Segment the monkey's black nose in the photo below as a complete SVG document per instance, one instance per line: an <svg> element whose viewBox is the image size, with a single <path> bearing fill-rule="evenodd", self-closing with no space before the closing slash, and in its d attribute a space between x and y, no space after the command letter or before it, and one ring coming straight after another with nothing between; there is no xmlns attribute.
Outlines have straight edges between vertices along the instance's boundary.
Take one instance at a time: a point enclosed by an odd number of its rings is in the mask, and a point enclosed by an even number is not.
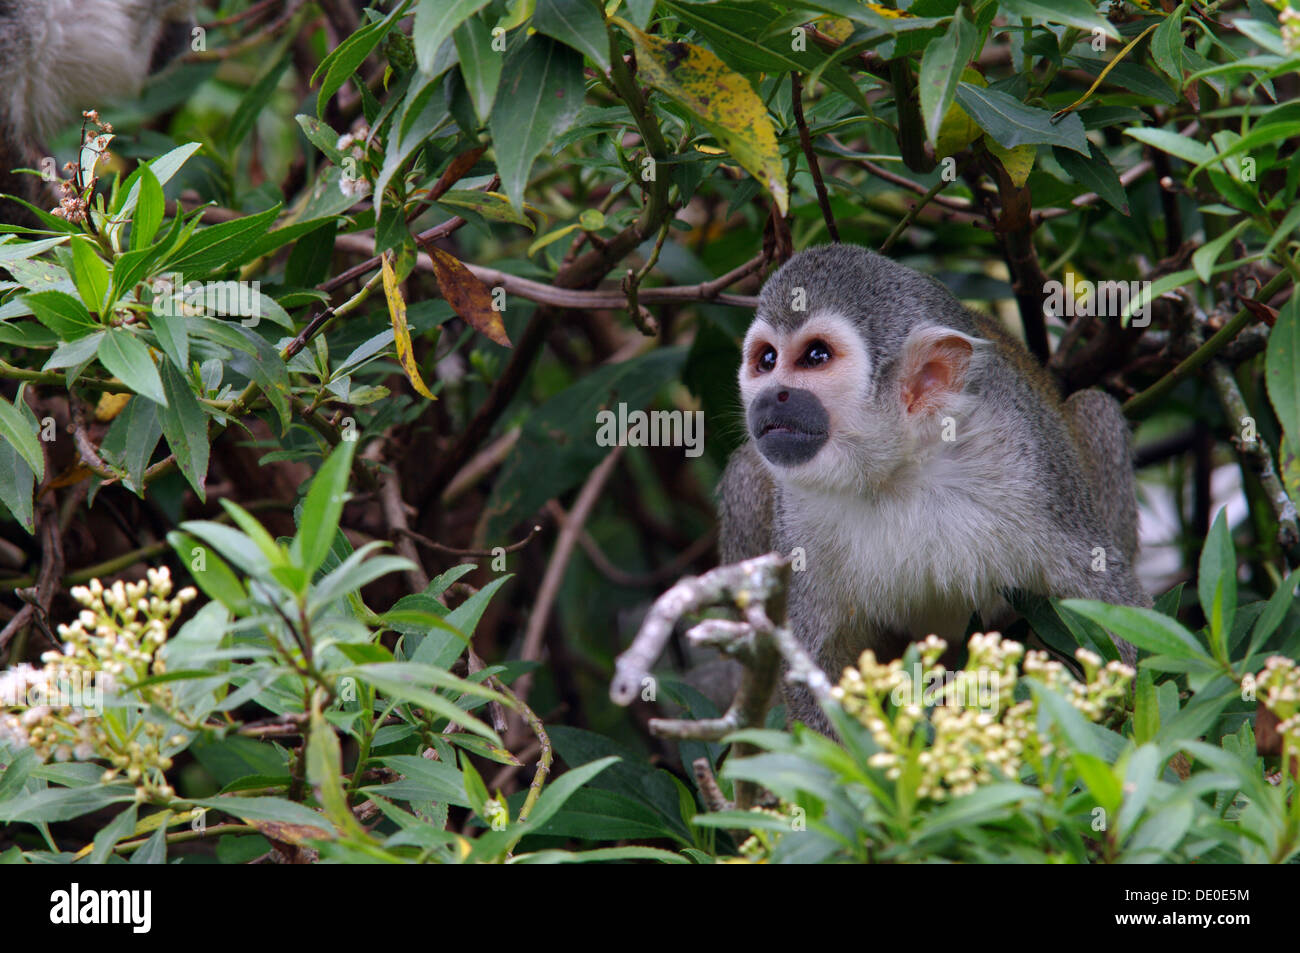
<svg viewBox="0 0 1300 953"><path fill-rule="evenodd" d="M761 393L751 404L747 415L749 428L759 451L768 461L781 466L796 466L812 459L826 442L829 435L829 417L822 403L811 391L773 386Z"/></svg>

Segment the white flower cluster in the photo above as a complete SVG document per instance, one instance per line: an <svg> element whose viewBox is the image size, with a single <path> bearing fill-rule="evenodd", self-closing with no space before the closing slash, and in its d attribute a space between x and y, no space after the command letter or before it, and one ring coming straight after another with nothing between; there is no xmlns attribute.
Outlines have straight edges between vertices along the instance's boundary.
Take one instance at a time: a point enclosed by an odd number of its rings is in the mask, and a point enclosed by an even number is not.
<svg viewBox="0 0 1300 953"><path fill-rule="evenodd" d="M149 568L146 580L134 583L117 582L105 589L97 578L85 587L74 587L70 593L84 608L72 624L57 626L64 643L63 652L52 651L42 654L42 669L23 664L0 673L0 739L18 747L30 746L43 760L106 760L110 766L104 776L105 783L123 774L137 786L138 797L171 796L163 774L172 764L159 752L167 727L154 721L137 719L130 730L122 720L101 718L85 704L61 704L67 700L67 686L97 686L100 703L104 693L165 672L165 664L156 652L166 640L169 628L196 593L192 587L183 588L173 597L169 570ZM135 690L133 701L170 709L174 696L164 684Z"/></svg>
<svg viewBox="0 0 1300 953"><path fill-rule="evenodd" d="M1034 696L1015 702L1018 663L1024 658L1023 671L1065 697L1090 720L1100 720L1125 693L1135 671L1115 661L1104 665L1096 654L1082 649L1075 654L1084 670L1085 681L1076 681L1064 666L1038 651L1026 652L1020 644L992 632L971 637L966 668L948 677L938 660L948 645L932 635L919 645L923 680L945 682L932 707L922 704L926 697L900 659L882 665L871 651L863 652L857 669L848 668L832 695L870 731L880 750L870 761L893 781L915 768L919 777L918 796L938 801L972 792L978 786L1003 778L1018 778L1022 765L1030 765L1047 791L1045 761L1055 750L1051 737L1038 727L1037 702ZM997 688L992 697L978 690L991 684ZM983 705L971 704L975 698L987 699Z"/></svg>
<svg viewBox="0 0 1300 953"><path fill-rule="evenodd" d="M1300 748L1300 667L1294 659L1275 655L1266 660L1264 668L1254 679L1261 703L1280 720L1276 730L1283 736L1285 743L1293 748Z"/></svg>
<svg viewBox="0 0 1300 953"><path fill-rule="evenodd" d="M354 199L361 199L371 191L371 183L359 172L366 156L366 142L369 136L369 129L362 123L352 131L339 137L335 147L344 155L346 164L343 168L339 181L339 188L344 195Z"/></svg>
<svg viewBox="0 0 1300 953"><path fill-rule="evenodd" d="M1285 50L1291 54L1300 52L1300 10L1292 7L1289 0L1269 0L1270 4L1278 11L1278 17L1281 34Z"/></svg>

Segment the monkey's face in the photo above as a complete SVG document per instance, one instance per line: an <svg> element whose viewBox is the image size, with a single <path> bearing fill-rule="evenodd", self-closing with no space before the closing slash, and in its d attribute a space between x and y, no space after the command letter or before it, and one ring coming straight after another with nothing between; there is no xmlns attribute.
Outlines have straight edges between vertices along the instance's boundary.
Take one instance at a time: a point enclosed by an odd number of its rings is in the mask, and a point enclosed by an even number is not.
<svg viewBox="0 0 1300 953"><path fill-rule="evenodd" d="M743 345L740 384L749 435L776 478L813 488L861 492L875 465L893 456L892 443L898 439L897 423L891 428L870 405L870 359L859 330L847 319L833 314L814 314L796 328L782 328L760 317L751 325Z"/></svg>

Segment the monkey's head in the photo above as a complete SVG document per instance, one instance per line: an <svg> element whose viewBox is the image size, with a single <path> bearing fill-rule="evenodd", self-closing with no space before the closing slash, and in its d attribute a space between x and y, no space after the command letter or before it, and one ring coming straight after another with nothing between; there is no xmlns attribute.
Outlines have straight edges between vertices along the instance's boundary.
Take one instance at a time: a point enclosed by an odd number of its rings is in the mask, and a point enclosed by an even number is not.
<svg viewBox="0 0 1300 953"><path fill-rule="evenodd" d="M882 490L941 444L945 416L961 416L968 408L972 365L982 348L972 318L942 284L864 248L830 244L799 253L774 274L761 290L756 316L744 340L739 378L748 432L775 479L810 489L860 494Z"/></svg>

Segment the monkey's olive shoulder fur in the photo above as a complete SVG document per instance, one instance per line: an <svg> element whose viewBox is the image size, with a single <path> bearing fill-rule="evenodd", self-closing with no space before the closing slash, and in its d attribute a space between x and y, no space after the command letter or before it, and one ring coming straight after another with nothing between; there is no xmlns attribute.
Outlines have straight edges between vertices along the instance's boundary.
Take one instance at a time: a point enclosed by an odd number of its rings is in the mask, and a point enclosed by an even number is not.
<svg viewBox="0 0 1300 953"><path fill-rule="evenodd" d="M792 578L788 617L797 635L834 680L869 647L881 658L898 657L910 641L935 633L957 646L974 611L988 629L1011 620L1005 596L1016 590L1045 596L1093 598L1117 604L1150 605L1134 573L1137 519L1128 430L1117 402L1101 391L1084 391L1062 402L1055 382L1020 343L993 319L964 308L940 282L863 248L833 244L802 252L773 274L761 291L753 329L784 342L801 342L804 326L839 328L862 343L844 351L861 383L846 399L842 382L837 387L828 447L836 447L835 471L763 457L750 419L750 438L731 458L719 486L720 554L727 563L774 550L803 557ZM958 387L931 416L899 408L914 342L946 337L946 328L971 356ZM793 403L793 393L817 395L819 375L796 367L769 385L752 371L751 388L768 387L761 397ZM827 732L830 726L811 697L796 686L786 690L790 716ZM842 479L845 459L871 475L856 485ZM1124 642L1120 652L1131 662L1135 651Z"/></svg>

